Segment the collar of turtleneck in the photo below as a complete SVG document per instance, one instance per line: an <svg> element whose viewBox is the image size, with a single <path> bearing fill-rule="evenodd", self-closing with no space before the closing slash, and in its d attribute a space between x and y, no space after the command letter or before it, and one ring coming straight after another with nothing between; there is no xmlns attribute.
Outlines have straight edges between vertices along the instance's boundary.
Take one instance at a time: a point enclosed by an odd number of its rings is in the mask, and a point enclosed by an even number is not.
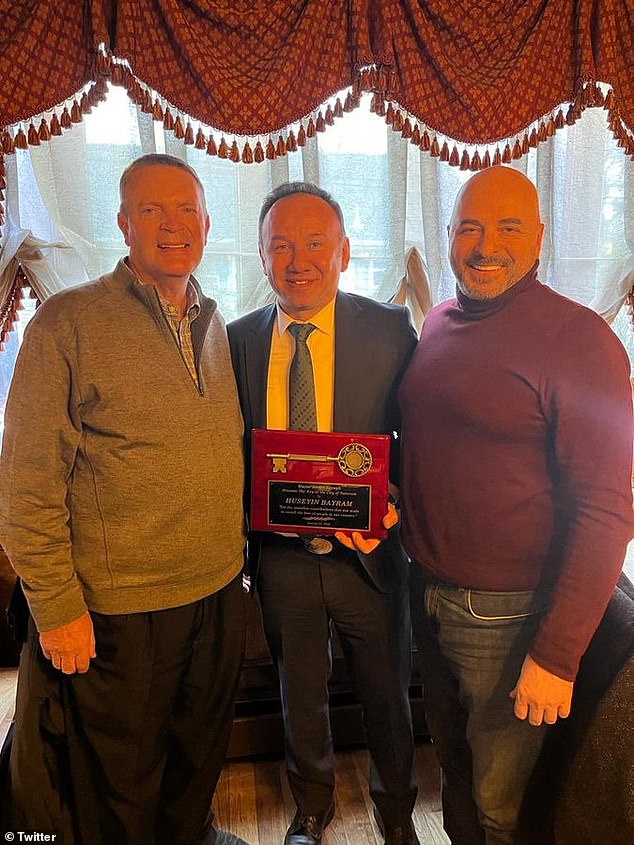
<svg viewBox="0 0 634 845"><path fill-rule="evenodd" d="M537 276L538 262L536 262L532 269L518 282L498 296L490 299L475 299L467 296L457 289L457 299L459 308L466 319L478 319L486 317L503 309L507 304L524 291L538 284Z"/></svg>

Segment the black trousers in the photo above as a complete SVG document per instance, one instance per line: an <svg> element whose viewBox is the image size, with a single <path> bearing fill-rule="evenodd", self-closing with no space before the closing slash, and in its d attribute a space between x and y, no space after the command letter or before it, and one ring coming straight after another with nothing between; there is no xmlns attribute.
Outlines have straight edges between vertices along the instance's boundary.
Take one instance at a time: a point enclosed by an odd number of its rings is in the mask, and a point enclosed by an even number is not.
<svg viewBox="0 0 634 845"><path fill-rule="evenodd" d="M188 605L154 612L114 615L92 614L98 653L87 674L64 676L43 658L33 623L22 654L18 679L15 727L10 760L10 822L13 828L63 832L65 845L195 845L208 833L212 823L211 801L225 758L232 723L234 698L243 655L245 631L245 600L240 576L217 593Z"/></svg>
<svg viewBox="0 0 634 845"><path fill-rule="evenodd" d="M280 678L289 783L298 808L306 815L325 812L334 798L334 759L328 707L328 683L331 667L331 625L337 629L355 694L362 706L371 762L369 783L371 795L385 823L392 824L410 818L417 793L413 765L414 753L408 687L411 669L409 600L407 582L399 592L384 594L375 587L355 554L337 543L332 554L317 556L306 551L300 540L272 535L263 544L257 580L267 641Z"/></svg>

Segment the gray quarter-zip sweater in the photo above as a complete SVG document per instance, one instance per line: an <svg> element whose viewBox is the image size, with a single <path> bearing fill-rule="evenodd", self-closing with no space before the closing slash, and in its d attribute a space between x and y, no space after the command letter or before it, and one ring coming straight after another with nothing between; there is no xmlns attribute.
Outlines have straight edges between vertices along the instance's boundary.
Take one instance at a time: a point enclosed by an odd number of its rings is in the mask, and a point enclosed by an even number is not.
<svg viewBox="0 0 634 845"><path fill-rule="evenodd" d="M199 386L192 380L164 316L154 287L140 285L123 260L111 274L56 295L44 302L27 328L8 399L0 465L0 541L21 579L39 631L67 624L87 609L109 614L157 610L190 603L221 589L240 572L244 542L242 426L224 324L214 301L203 296L195 280L202 310L191 326Z"/></svg>

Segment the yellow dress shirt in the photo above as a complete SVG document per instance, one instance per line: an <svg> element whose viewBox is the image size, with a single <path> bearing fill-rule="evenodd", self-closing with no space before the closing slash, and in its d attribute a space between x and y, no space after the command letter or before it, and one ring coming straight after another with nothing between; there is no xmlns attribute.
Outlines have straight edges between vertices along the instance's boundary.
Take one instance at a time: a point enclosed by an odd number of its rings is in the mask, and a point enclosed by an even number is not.
<svg viewBox="0 0 634 845"><path fill-rule="evenodd" d="M335 319L335 297L326 306L308 321L298 321L291 317L277 304L277 316L273 328L268 374L267 391L267 427L271 429L287 429L289 417L289 371L295 348L295 340L288 330L288 326L294 322L311 322L317 329L310 334L307 344L311 354L315 384L317 418L319 431L332 431L333 423L334 388Z"/></svg>

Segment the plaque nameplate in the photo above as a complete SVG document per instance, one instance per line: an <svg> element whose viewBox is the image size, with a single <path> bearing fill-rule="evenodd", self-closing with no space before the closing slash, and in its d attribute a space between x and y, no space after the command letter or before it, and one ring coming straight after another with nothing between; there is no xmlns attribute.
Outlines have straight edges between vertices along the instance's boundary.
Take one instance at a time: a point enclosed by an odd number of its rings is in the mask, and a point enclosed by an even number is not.
<svg viewBox="0 0 634 845"><path fill-rule="evenodd" d="M250 526L251 530L319 534L357 531L362 535L384 538L388 535L382 521L387 511L390 440L389 435L261 429L252 429L251 514Z"/></svg>

